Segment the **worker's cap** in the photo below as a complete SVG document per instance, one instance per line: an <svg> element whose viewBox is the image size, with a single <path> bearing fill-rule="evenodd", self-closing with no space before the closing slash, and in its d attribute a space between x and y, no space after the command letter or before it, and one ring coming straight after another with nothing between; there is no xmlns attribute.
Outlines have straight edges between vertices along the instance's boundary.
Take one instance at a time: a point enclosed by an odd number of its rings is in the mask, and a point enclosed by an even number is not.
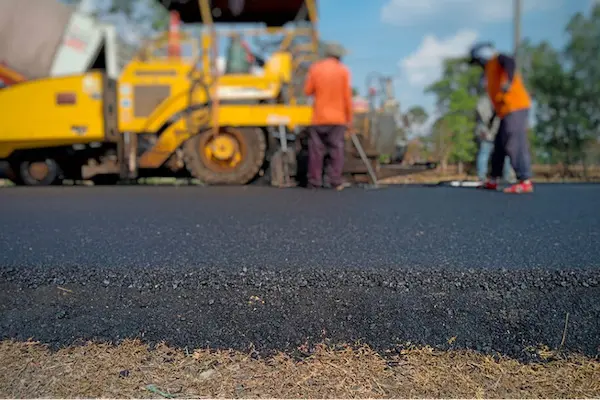
<svg viewBox="0 0 600 400"><path fill-rule="evenodd" d="M324 52L326 56L332 57L336 57L340 58L346 55L348 53L347 52L344 47L340 44L336 42L326 42L324 46Z"/></svg>
<svg viewBox="0 0 600 400"><path fill-rule="evenodd" d="M485 42L481 43L477 43L472 46L469 53L469 62L472 64L479 64L484 65L495 55L496 51L492 43L490 42Z"/></svg>

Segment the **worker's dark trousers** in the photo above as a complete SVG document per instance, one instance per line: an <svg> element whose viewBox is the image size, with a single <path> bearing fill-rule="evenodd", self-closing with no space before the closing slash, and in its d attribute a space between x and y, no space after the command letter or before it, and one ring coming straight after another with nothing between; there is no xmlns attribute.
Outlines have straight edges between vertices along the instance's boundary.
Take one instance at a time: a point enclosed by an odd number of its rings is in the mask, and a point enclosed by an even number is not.
<svg viewBox="0 0 600 400"><path fill-rule="evenodd" d="M491 159L491 177L496 179L502 176L504 165L505 156L508 155L512 166L519 181L531 178L531 160L527 134L527 129L529 109L523 109L507 114L501 121L498 132L495 138L494 149Z"/></svg>
<svg viewBox="0 0 600 400"><path fill-rule="evenodd" d="M309 152L308 169L308 182L310 186L321 187L322 183L324 158L327 153L329 154L330 164L327 170L329 184L334 187L342 184L342 173L344 162L344 135L347 127L343 125L318 125L310 127L309 132L308 148Z"/></svg>

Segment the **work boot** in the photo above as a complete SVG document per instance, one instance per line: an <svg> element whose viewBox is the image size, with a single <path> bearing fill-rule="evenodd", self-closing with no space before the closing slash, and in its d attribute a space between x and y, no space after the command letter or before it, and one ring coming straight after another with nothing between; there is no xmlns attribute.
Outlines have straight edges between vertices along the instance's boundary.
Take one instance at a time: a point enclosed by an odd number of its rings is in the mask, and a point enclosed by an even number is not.
<svg viewBox="0 0 600 400"><path fill-rule="evenodd" d="M489 190L496 190L498 189L498 185L497 181L492 179L487 179L481 186L477 187L480 189Z"/></svg>
<svg viewBox="0 0 600 400"><path fill-rule="evenodd" d="M523 180L504 189L504 193L513 193L517 194L526 193L532 193L534 190L532 182L529 180Z"/></svg>

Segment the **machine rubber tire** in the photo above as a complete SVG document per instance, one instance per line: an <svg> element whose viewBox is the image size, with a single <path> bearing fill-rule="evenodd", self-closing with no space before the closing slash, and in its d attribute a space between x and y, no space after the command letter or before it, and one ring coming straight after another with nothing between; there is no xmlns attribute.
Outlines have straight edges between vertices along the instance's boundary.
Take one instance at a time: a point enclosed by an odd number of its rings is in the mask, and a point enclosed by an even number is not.
<svg viewBox="0 0 600 400"><path fill-rule="evenodd" d="M211 135L210 131L200 133L187 140L183 148L184 159L186 167L190 174L195 178L208 185L243 185L247 184L255 178L264 164L267 144L265 135L261 128L234 128L240 133L245 143L246 153L240 165L235 169L229 172L218 172L209 168L203 161L199 151L203 135Z"/></svg>
<svg viewBox="0 0 600 400"><path fill-rule="evenodd" d="M45 158L43 161L45 162L48 169L47 175L42 179L36 179L30 174L29 167L31 163L40 161L42 160L25 160L18 162L14 169L17 175L17 183L22 185L31 186L43 186L56 185L61 183L61 169L58 163L53 158Z"/></svg>

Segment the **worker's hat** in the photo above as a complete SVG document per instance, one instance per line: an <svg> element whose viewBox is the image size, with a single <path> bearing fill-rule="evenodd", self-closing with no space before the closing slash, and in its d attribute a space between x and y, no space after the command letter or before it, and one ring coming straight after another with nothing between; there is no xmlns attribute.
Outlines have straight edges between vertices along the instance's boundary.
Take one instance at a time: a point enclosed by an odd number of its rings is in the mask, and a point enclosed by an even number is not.
<svg viewBox="0 0 600 400"><path fill-rule="evenodd" d="M344 47L340 44L336 42L326 42L324 48L324 52L326 56L332 57L336 57L340 58L346 55L348 53L347 52Z"/></svg>
<svg viewBox="0 0 600 400"><path fill-rule="evenodd" d="M481 43L477 43L471 47L469 54L469 64L476 64L485 65L496 53L494 46L491 42L483 42Z"/></svg>

